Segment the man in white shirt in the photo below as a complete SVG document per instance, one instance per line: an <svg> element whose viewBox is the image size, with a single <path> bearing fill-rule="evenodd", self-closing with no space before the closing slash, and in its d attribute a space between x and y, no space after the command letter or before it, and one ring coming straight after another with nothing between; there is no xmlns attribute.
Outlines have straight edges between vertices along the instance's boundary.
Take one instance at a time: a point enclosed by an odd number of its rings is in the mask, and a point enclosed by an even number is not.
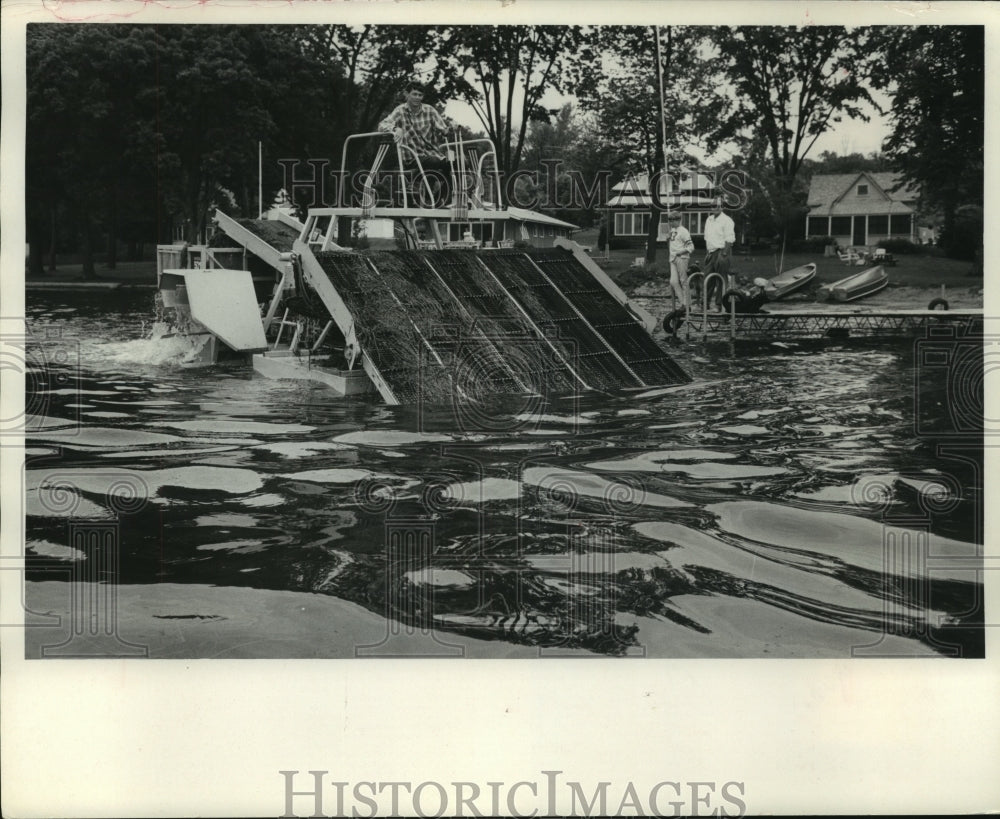
<svg viewBox="0 0 1000 819"><path fill-rule="evenodd" d="M679 302L679 306L682 310L688 306L688 296L687 271L691 253L695 248L689 232L680 224L681 220L680 214L675 212L668 217L669 231L669 255L671 271L670 283L673 291Z"/></svg>
<svg viewBox="0 0 1000 819"><path fill-rule="evenodd" d="M735 229L733 219L723 212L721 197L713 201L713 209L705 224L704 235L706 246L706 255L704 265L704 271L707 283L706 298L710 304L714 300L718 308L722 308L721 299L726 288L715 278L708 280L708 274L714 272L727 277L730 271L731 250L735 242Z"/></svg>

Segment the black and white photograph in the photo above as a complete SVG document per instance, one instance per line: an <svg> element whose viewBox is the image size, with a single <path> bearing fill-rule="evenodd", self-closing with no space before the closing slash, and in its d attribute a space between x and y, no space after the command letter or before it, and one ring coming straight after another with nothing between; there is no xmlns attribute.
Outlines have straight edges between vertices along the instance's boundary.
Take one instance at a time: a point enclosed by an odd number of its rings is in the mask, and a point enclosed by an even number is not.
<svg viewBox="0 0 1000 819"><path fill-rule="evenodd" d="M107 711L54 711L101 723L110 763L151 775L139 737L200 714L244 755L286 756L231 801L209 771L191 774L213 794L205 804L131 787L119 798L17 789L4 815L724 815L922 810L945 813L1000 809L987 760L999 752L996 694L987 466L993 433L986 376L997 353L986 268L998 263L987 226L990 4L924 4L940 14L898 13L870 3L717 4L623 4L621 15L591 4L466 3L5 3L4 182L2 283L3 637L7 771L36 770L45 749L19 754L26 728L10 695L58 690L100 699ZM810 773L774 798L781 773L752 750L759 739ZM700 769L679 746L629 768L646 741L670 744L675 724L696 739ZM714 755L724 722L742 717L762 733ZM386 760L378 751L397 708L417 724ZM303 708L318 695L317 714L344 716L325 749ZM938 753L949 761L920 785L889 780ZM115 708L98 679L147 704L154 718ZM197 728L150 740L159 753L197 744ZM970 725L984 737L949 756L951 741ZM447 747L420 751L437 718ZM543 753L546 732L579 736ZM859 775L853 746L880 759ZM365 750L335 771L356 733ZM292 749L296 729L311 737L312 753ZM78 754L86 731L62 725ZM700 738L698 714L719 718ZM403 772L389 760L423 757Z"/></svg>

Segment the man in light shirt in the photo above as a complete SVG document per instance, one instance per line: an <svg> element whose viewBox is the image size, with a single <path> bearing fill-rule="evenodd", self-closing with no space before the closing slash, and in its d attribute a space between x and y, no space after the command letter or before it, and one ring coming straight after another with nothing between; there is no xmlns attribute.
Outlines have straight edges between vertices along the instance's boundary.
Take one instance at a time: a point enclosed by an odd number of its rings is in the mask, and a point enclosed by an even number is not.
<svg viewBox="0 0 1000 819"><path fill-rule="evenodd" d="M708 281L708 274L715 272L727 277L730 271L731 250L735 242L735 229L733 219L723 212L722 199L718 198L713 201L713 209L705 224L704 235L706 246L706 254L704 268L707 283L706 300L710 303L715 300L717 308L722 309L721 299L726 287L714 278Z"/></svg>
<svg viewBox="0 0 1000 819"><path fill-rule="evenodd" d="M443 162L446 158L439 141L447 136L448 124L435 108L423 102L424 88L419 82L413 81L407 84L405 90L405 101L399 105L380 122L379 130L393 133L395 141L404 145L424 161L432 161Z"/></svg>
<svg viewBox="0 0 1000 819"><path fill-rule="evenodd" d="M447 137L450 125L434 107L423 102L424 88L419 82L411 81L405 87L405 101L396 107L379 123L378 130L392 133L394 141L404 147L403 161L408 167L412 164L416 155L425 174L435 181L436 207L447 206L451 176L449 160L441 144ZM412 175L414 171L409 167L408 172Z"/></svg>
<svg viewBox="0 0 1000 819"><path fill-rule="evenodd" d="M668 217L669 233L669 254L671 273L670 281L671 287L679 302L679 306L682 310L688 306L688 296L687 271L691 253L695 248L689 232L680 224L681 220L680 214L675 212Z"/></svg>

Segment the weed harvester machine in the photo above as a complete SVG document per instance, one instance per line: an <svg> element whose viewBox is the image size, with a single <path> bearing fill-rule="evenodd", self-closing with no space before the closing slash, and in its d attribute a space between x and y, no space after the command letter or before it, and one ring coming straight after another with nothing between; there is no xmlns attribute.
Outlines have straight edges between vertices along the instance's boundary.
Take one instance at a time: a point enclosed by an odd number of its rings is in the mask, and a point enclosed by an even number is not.
<svg viewBox="0 0 1000 819"><path fill-rule="evenodd" d="M311 208L303 222L278 207L264 219L235 219L217 211L212 246L160 245L158 271L160 313L176 327L202 339L200 357L210 362L232 355L251 356L254 369L269 377L314 379L347 396L376 391L387 404L460 399L480 401L498 393L558 394L584 390L639 389L688 382L689 377L651 338L656 320L627 297L581 247L564 235L572 226L539 212L504 206L494 146L487 140L451 139L442 146L448 157L451 177L447 201L435 202L434 174L424 171L420 159L383 132L353 135L345 142L340 179L347 180L350 149L367 145L370 160L356 187L340 185L337 206ZM383 248L358 249L358 237L391 225ZM382 171L382 165L394 153L398 170ZM547 236L547 247L532 246L532 240Z"/></svg>

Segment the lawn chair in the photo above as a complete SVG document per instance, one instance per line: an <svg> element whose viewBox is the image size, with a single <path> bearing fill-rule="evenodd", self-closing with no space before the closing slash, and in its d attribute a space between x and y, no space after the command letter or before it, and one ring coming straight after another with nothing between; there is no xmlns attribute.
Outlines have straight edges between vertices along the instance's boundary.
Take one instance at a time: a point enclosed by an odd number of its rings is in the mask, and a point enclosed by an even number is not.
<svg viewBox="0 0 1000 819"><path fill-rule="evenodd" d="M840 261L846 264L851 264L855 255L851 249L843 249L838 247L836 252Z"/></svg>
<svg viewBox="0 0 1000 819"><path fill-rule="evenodd" d="M878 264L886 265L895 266L895 260L892 254L888 253L885 248L879 247L872 252L872 261Z"/></svg>
<svg viewBox="0 0 1000 819"><path fill-rule="evenodd" d="M864 264L864 260L857 252L854 248L849 247L843 250L838 247L837 254L839 259L844 263L850 265L860 265Z"/></svg>

